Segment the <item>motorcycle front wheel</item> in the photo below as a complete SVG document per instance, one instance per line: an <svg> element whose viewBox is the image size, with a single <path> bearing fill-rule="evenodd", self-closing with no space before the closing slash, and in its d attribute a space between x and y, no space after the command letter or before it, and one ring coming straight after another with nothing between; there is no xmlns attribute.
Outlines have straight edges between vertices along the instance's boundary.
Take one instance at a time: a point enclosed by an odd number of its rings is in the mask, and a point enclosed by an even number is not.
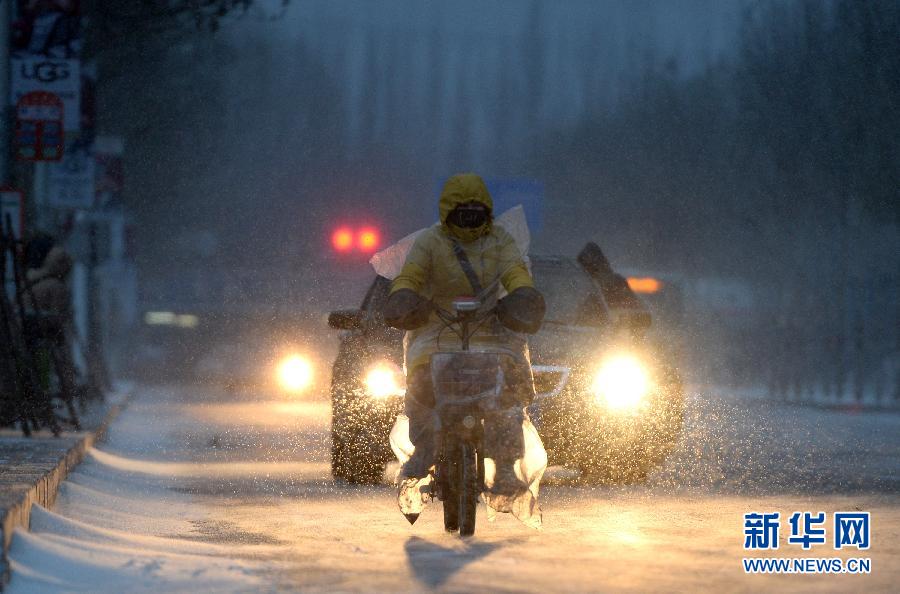
<svg viewBox="0 0 900 594"><path fill-rule="evenodd" d="M443 452L437 465L438 473L435 481L443 506L444 527L447 532L455 532L459 530L459 507L458 457L454 451Z"/></svg>
<svg viewBox="0 0 900 594"><path fill-rule="evenodd" d="M472 536L475 530L476 508L481 489L479 483L478 457L475 447L470 443L461 443L459 449L458 480L458 515L460 536Z"/></svg>
<svg viewBox="0 0 900 594"><path fill-rule="evenodd" d="M459 530L459 499L457 494L451 490L447 495L443 503L444 525L446 531L451 533Z"/></svg>

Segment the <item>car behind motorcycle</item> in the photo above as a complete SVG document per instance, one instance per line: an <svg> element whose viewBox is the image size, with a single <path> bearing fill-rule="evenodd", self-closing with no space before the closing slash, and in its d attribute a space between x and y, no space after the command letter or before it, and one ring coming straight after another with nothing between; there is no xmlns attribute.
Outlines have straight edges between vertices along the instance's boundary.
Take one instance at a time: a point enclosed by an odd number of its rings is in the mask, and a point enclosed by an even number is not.
<svg viewBox="0 0 900 594"><path fill-rule="evenodd" d="M582 481L590 483L624 483L641 481L665 460L682 433L684 400L681 378L671 356L650 339L653 320L647 307L630 291L624 278L614 272L596 244L588 244L578 257L531 256L531 268L537 289L544 295L548 308L542 329L528 339L537 396L527 410L547 450L550 464L566 466L580 471ZM329 326L344 330L332 374L332 475L356 483L381 482L387 463L394 457L388 438L395 419L402 412L405 377L403 371L403 332L387 327L381 314L390 288L390 280L376 275L359 309L331 312Z"/></svg>

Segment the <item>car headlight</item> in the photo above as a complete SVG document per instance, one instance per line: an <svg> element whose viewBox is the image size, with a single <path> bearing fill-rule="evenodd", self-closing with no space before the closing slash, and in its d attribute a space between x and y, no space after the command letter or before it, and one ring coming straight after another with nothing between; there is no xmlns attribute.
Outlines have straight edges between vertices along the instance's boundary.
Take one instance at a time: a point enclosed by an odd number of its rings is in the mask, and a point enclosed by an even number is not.
<svg viewBox="0 0 900 594"><path fill-rule="evenodd" d="M383 399L393 396L402 396L406 393L405 377L400 368L391 363L383 362L385 363L379 363L369 369L364 378L364 383L366 394L377 399Z"/></svg>
<svg viewBox="0 0 900 594"><path fill-rule="evenodd" d="M651 381L645 368L639 360L632 356L622 355L608 359L601 365L594 378L592 386L592 391L598 402L613 410L624 411L636 409L641 403L651 389Z"/></svg>
<svg viewBox="0 0 900 594"><path fill-rule="evenodd" d="M311 361L306 357L295 354L284 357L278 365L277 372L278 381L281 387L288 392L297 393L302 391L310 387L313 381L313 367Z"/></svg>

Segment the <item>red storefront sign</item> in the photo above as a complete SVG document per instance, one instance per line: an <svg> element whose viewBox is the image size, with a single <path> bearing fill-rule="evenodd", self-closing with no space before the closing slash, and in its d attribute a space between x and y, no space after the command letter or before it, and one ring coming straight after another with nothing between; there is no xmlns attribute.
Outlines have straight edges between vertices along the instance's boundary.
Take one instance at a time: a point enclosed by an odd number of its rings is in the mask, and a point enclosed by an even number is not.
<svg viewBox="0 0 900 594"><path fill-rule="evenodd" d="M56 94L42 91L35 91L23 95L18 101L16 107L16 127L15 131L16 149L16 158L25 161L58 161L63 157L64 145L63 118L64 112L63 102Z"/></svg>

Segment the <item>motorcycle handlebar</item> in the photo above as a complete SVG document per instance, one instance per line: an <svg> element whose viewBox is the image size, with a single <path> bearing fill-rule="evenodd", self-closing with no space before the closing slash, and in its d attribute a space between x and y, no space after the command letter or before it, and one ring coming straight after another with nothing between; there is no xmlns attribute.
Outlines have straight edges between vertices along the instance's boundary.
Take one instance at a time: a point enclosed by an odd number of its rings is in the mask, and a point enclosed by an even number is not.
<svg viewBox="0 0 900 594"><path fill-rule="evenodd" d="M470 314L466 312L459 314L454 314L442 308L432 301L429 304L432 310L445 322L451 324L458 324L464 322L470 323L479 321L496 314L496 306L485 310L476 310Z"/></svg>

